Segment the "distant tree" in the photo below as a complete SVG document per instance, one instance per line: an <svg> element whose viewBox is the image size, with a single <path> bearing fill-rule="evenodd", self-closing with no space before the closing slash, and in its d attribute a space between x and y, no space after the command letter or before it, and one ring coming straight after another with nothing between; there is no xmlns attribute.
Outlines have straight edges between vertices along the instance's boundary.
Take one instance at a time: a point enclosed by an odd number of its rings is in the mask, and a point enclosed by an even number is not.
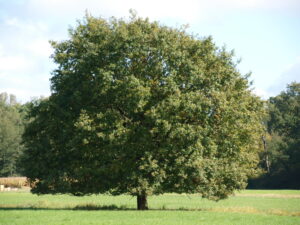
<svg viewBox="0 0 300 225"><path fill-rule="evenodd" d="M0 94L0 102L3 103L7 103L8 99L8 94L5 92L1 93Z"/></svg>
<svg viewBox="0 0 300 225"><path fill-rule="evenodd" d="M12 176L18 174L17 161L22 151L21 141L21 137L23 130L23 126L22 119L19 112L20 105L17 104L15 95L10 95L9 98L7 93L1 93L0 96L0 176Z"/></svg>
<svg viewBox="0 0 300 225"><path fill-rule="evenodd" d="M252 95L247 77L240 74L233 59L233 53L216 47L210 37L201 39L187 34L183 29L170 28L133 16L129 21L113 19L108 21L88 16L75 29L70 30L70 39L59 43L51 42L55 50L53 58L58 65L51 80L52 95L47 99L31 105L30 114L31 121L27 127L24 135L25 153L23 159L24 173L33 184L32 192L41 194L70 193L77 195L97 193L109 193L115 195L126 193L137 197L138 209L147 209L147 196L166 192L187 193L201 193L203 197L216 200L225 198L236 189L244 188L249 175L254 173L258 160L257 154L261 146L261 130L262 102L256 97Z"/></svg>
<svg viewBox="0 0 300 225"><path fill-rule="evenodd" d="M10 95L9 100L9 104L12 105L16 105L17 104L17 100L15 95L11 94Z"/></svg>
<svg viewBox="0 0 300 225"><path fill-rule="evenodd" d="M270 131L277 131L280 135L284 136L288 136L291 138L300 140L300 83L293 82L287 86L287 90L281 93L275 97L271 97L269 101L270 103L270 119L268 125Z"/></svg>
<svg viewBox="0 0 300 225"><path fill-rule="evenodd" d="M277 186L279 187L300 188L300 83L293 82L287 86L287 90L275 97L270 98L270 119L268 123L269 132L276 135L276 134L280 136L280 141L277 141L277 144L273 150L276 157L273 157L273 162L272 175L276 175L281 177L281 182L277 179Z"/></svg>

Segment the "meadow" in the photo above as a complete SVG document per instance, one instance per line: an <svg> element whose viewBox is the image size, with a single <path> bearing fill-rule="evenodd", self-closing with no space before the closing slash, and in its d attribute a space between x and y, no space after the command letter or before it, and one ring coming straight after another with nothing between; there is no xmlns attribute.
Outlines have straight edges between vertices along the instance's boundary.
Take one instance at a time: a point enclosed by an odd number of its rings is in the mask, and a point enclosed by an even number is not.
<svg viewBox="0 0 300 225"><path fill-rule="evenodd" d="M66 195L43 195L39 196L29 193L28 190L14 192L0 192L0 225L28 224L35 225L41 224L58 225L80 224L119 225L152 224L158 225L162 224L167 225L204 224L211 225L215 224L234 225L269 225L296 225L300 224L300 191L296 190L247 190L239 192L225 200L215 202L203 199L199 195L169 194L149 197L148 202L150 210L146 211L136 211L136 198L124 195L120 196L96 195L77 197Z"/></svg>

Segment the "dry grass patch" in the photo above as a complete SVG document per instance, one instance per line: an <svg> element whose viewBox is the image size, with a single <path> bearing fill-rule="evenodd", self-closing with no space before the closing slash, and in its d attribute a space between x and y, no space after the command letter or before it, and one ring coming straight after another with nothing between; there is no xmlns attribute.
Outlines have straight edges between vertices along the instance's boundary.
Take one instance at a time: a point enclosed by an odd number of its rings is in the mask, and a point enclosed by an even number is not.
<svg viewBox="0 0 300 225"><path fill-rule="evenodd" d="M4 185L4 187L19 188L21 188L25 186L28 186L27 179L26 177L3 177L1 178L0 179L0 185Z"/></svg>
<svg viewBox="0 0 300 225"><path fill-rule="evenodd" d="M242 193L237 193L239 194L235 194L234 196L241 197L262 197L279 198L300 198L300 194L271 194L271 193L269 194L265 193L267 194L260 193L262 194L254 193L256 194Z"/></svg>
<svg viewBox="0 0 300 225"><path fill-rule="evenodd" d="M243 213L252 214L266 214L270 215L287 216L300 216L300 212L294 212L283 210L276 209L274 210L260 210L253 207L229 207L225 208L215 208L209 209L206 211L219 212Z"/></svg>

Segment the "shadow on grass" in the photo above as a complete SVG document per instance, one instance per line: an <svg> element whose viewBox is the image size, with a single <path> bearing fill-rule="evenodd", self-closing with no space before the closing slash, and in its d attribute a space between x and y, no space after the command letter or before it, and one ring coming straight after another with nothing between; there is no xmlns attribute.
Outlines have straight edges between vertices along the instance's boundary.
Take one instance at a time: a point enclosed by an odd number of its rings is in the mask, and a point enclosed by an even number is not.
<svg viewBox="0 0 300 225"><path fill-rule="evenodd" d="M20 211L23 210L44 211L49 210L53 211L58 210L65 210L74 211L78 210L87 211L120 211L118 212L125 211L135 211L137 212L138 210L134 208L130 208L126 206L106 205L101 206L97 205L87 204L89 205L80 205L73 207L57 208L28 206L22 207L21 206L13 207L12 206L6 207L0 206L0 211L11 211L16 210ZM253 214L273 215L282 216L293 216L298 217L300 216L300 212L277 211L261 211L257 210L251 211L243 209L213 209L205 208L207 209L201 208L203 209L199 208L194 209L188 208L168 209L164 207L160 208L152 209L147 210L150 211L183 211L214 212L238 213Z"/></svg>
<svg viewBox="0 0 300 225"><path fill-rule="evenodd" d="M31 206L0 206L0 210L6 211L13 210L72 210L101 211L137 211L137 209L136 208L132 208L125 205L118 206L113 204L111 205L103 205L87 204L85 205L78 205L74 207L60 207L62 208L56 207L51 207ZM147 211L207 211L207 210L199 208L194 209L186 208L170 209L163 206L163 207L159 208L155 208L146 210Z"/></svg>
<svg viewBox="0 0 300 225"><path fill-rule="evenodd" d="M109 205L100 205L88 204L86 205L80 205L76 206L73 208L70 209L75 210L135 210L134 208L130 208L124 205L119 206L113 205L115 204Z"/></svg>
<svg viewBox="0 0 300 225"><path fill-rule="evenodd" d="M125 205L118 206L113 204L109 205L104 205L87 204L83 205L78 205L73 207L69 206L65 207L48 207L44 206L44 207L37 205L14 206L10 206L6 205L6 206L0 205L0 211L16 211L14 210L20 211L24 210L41 211L46 211L48 210L53 211L57 210L78 211L120 211L118 212L125 211L139 211L135 208L129 207ZM166 208L164 205L160 208L154 208L145 211L181 211L216 212L236 213L257 214L271 215L284 216L293 216L300 217L300 212L291 212L283 210L260 210L253 208L186 208L182 207L175 209Z"/></svg>
<svg viewBox="0 0 300 225"><path fill-rule="evenodd" d="M131 210L137 210L134 208L130 208L126 206L120 205L122 206L117 206L113 204L111 205L100 205L88 204L86 205L78 205L74 207L50 207L30 206L0 206L0 210L8 211L9 210L83 210L90 211L95 210L93 211L100 210L105 210L110 211L114 210L118 211Z"/></svg>

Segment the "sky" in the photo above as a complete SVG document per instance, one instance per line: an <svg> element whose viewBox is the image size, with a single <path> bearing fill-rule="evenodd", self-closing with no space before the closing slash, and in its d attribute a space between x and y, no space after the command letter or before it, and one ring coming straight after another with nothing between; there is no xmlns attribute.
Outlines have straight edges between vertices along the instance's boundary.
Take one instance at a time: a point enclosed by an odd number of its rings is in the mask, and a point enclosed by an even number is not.
<svg viewBox="0 0 300 225"><path fill-rule="evenodd" d="M86 11L96 17L101 17L107 19L113 16L119 18L129 18L129 9L134 9L140 17L147 17L152 21L158 21L163 25L174 27L179 27L184 24L189 24L188 32L203 37L211 35L216 45L220 47L225 46L229 50L235 50L236 59L242 59L238 67L242 75L251 72L250 79L253 83L253 92L265 99L276 95L285 90L286 86L293 81L300 82L300 0L179 0L106 0L0 0L0 93L5 92L16 95L19 102L23 103L37 97L50 95L50 84L51 72L57 67L50 57L53 52L48 40L60 41L68 39L68 28L76 26L76 21L83 19Z"/></svg>

